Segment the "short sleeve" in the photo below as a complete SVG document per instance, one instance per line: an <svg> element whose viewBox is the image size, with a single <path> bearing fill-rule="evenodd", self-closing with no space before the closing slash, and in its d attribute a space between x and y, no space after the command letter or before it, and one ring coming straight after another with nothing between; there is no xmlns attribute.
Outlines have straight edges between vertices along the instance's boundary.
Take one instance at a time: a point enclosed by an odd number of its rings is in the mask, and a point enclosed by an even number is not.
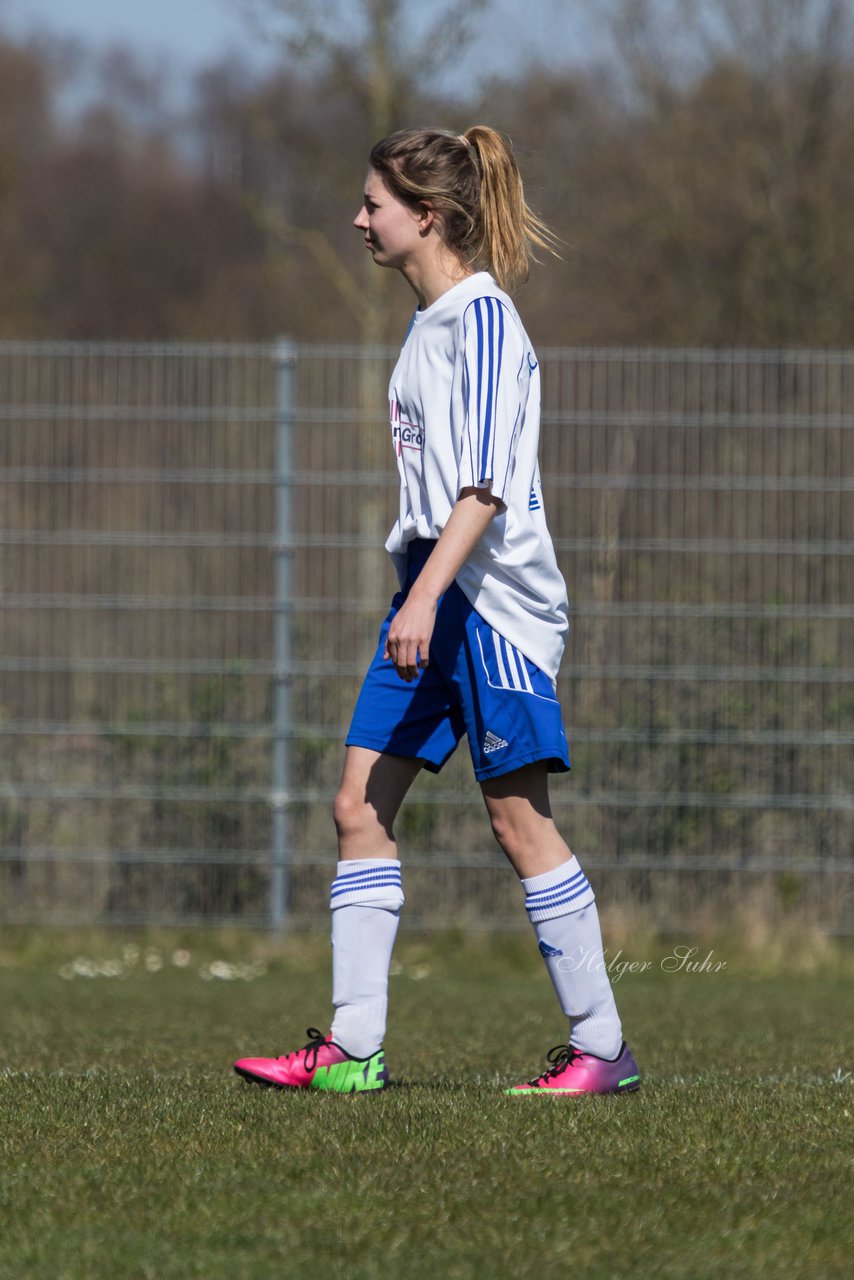
<svg viewBox="0 0 854 1280"><path fill-rule="evenodd" d="M460 487L488 487L494 496L503 500L509 485L522 414L522 373L526 366L526 345L520 329L513 316L498 298L486 296L474 300L467 309L464 318L465 341L463 391L465 409L460 462Z"/></svg>

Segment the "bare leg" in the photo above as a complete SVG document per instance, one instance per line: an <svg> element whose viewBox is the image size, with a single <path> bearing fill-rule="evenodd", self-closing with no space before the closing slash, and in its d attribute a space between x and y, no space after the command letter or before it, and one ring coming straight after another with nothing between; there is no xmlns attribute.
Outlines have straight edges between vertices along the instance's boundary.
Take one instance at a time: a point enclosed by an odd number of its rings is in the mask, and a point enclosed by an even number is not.
<svg viewBox="0 0 854 1280"><path fill-rule="evenodd" d="M480 783L482 792L495 837L520 879L538 875L560 866L574 855L557 830L551 814L548 791L548 767L546 762L535 762L509 774Z"/></svg>
<svg viewBox="0 0 854 1280"><path fill-rule="evenodd" d="M338 835L339 855L340 860L368 858L397 859L398 851L393 832L393 824L403 800L422 767L419 761L385 754L357 746L347 748L341 784L334 803L333 814Z"/></svg>

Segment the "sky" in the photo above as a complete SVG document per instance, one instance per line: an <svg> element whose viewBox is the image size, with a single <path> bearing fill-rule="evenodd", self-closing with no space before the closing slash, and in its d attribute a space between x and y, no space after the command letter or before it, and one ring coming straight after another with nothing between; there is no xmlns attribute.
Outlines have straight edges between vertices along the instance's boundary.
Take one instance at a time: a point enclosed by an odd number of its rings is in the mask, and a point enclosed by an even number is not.
<svg viewBox="0 0 854 1280"><path fill-rule="evenodd" d="M59 36L73 36L98 48L121 42L145 55L187 66L200 65L218 60L224 53L241 54L251 61L262 63L265 55L263 43L249 33L237 0L0 0L0 27L16 36L24 36L41 27Z"/></svg>
<svg viewBox="0 0 854 1280"><path fill-rule="evenodd" d="M262 68L272 62L270 43L248 22L240 0L0 0L0 29L20 38L40 29L59 36L74 37L97 49L118 43L127 44L145 58L173 68L196 68L230 55ZM486 71L505 71L534 59L550 63L569 60L579 43L579 25L573 17L589 7L588 0L573 5L564 0L530 0L520 5L517 0L493 0L493 18L479 47L479 66ZM437 7L431 0L420 0L416 8L428 13Z"/></svg>

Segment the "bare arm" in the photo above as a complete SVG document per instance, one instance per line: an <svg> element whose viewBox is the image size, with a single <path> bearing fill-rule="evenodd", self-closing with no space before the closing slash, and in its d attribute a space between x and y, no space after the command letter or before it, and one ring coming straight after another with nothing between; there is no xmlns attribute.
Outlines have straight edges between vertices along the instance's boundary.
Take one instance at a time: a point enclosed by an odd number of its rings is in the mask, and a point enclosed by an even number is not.
<svg viewBox="0 0 854 1280"><path fill-rule="evenodd" d="M408 683L417 677L419 655L422 667L429 663L429 650L439 598L451 583L478 543L496 514L503 509L503 503L484 488L467 488L462 490L436 545L411 589L406 601L394 618L388 634L384 657L391 659L397 672Z"/></svg>

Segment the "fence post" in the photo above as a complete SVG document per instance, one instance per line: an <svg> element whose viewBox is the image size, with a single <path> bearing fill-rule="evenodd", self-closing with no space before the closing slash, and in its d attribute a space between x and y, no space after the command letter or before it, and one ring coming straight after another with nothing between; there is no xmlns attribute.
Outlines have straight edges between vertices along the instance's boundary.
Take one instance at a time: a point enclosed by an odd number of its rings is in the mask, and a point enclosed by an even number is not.
<svg viewBox="0 0 854 1280"><path fill-rule="evenodd" d="M296 390L296 346L288 339L279 339L274 348L275 376L275 446L274 450L275 534L273 601L274 687L271 798L271 869L269 915L271 929L282 930L286 927L290 908L291 821L291 739L292 721L290 668L292 655L291 617L293 570L293 443Z"/></svg>

